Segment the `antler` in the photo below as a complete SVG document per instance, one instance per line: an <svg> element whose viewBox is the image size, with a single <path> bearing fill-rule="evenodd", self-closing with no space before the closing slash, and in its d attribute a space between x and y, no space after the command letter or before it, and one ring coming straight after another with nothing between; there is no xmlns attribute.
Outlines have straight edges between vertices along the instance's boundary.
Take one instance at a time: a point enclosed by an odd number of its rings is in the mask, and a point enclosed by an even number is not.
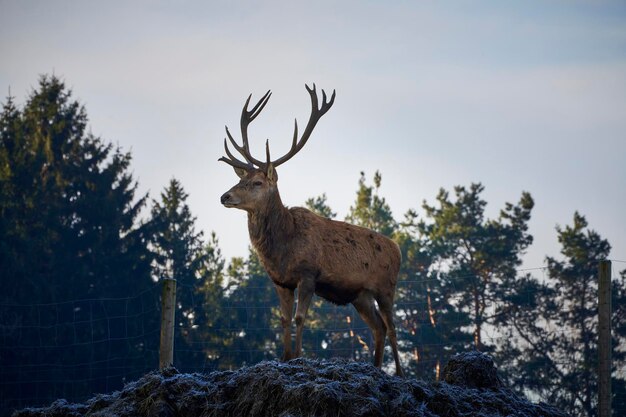
<svg viewBox="0 0 626 417"><path fill-rule="evenodd" d="M312 108L310 117L303 134L299 141L298 139L298 129L297 120L294 121L295 125L293 138L291 148L288 153L272 162L273 166L276 167L290 159L305 145L317 123L322 116L331 108L334 102L336 92L334 89L329 102L327 102L326 92L322 89L322 95L323 99L321 108L318 108L318 101L315 84L313 84L313 88L311 90L305 83L305 86L310 95Z"/></svg>
<svg viewBox="0 0 626 417"><path fill-rule="evenodd" d="M242 135L243 145L239 146L232 137L227 126L225 128L228 138L235 149L244 157L247 162L241 161L234 157L228 148L226 137L224 140L224 147L228 157L222 157L218 160L225 162L234 167L242 168L248 170L253 169L255 164L259 167L265 167L264 163L256 159L250 154L247 130L249 124L258 116L265 106L271 96L271 91L268 91L249 112L248 107L252 94L250 94L246 102L242 111L240 124Z"/></svg>
<svg viewBox="0 0 626 417"><path fill-rule="evenodd" d="M263 162L253 157L250 152L247 130L249 124L256 118L266 105L271 95L271 91L267 92L249 112L248 107L252 95L249 96L243 108L240 123L243 143L240 147L233 138L226 126L226 131L228 139L233 146L244 158L246 162L239 160L230 152L226 138L224 140L224 146L227 157L222 157L218 160L225 162L234 167L248 170L253 169L255 165L261 169L265 170L270 164L275 167L280 165L293 157L306 143L320 118L333 106L336 91L334 89L329 102L324 90L322 90L322 105L318 109L318 99L315 84L312 89L305 85L311 99L312 108L309 120L301 138L298 141L298 127L296 119L291 148L288 153L274 161L270 161L269 143L266 143L266 162Z"/></svg>

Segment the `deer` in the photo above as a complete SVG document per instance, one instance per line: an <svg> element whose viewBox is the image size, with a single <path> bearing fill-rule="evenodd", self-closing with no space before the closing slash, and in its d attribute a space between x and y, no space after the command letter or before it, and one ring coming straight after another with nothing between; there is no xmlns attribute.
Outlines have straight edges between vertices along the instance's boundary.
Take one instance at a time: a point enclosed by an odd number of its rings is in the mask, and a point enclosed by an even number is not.
<svg viewBox="0 0 626 417"><path fill-rule="evenodd" d="M251 243L274 286L279 299L284 347L281 360L285 361L302 356L302 336L308 310L314 294L338 305L352 304L374 335L374 365L381 369L386 336L389 338L397 375L403 376L399 357L393 310L395 291L401 259L400 249L394 241L374 231L344 222L322 217L305 208L299 207L287 208L282 202L277 185L278 179L276 168L289 160L303 148L321 117L332 107L336 96L334 90L329 100L322 89L322 103L319 107L316 88L314 83L312 89L305 85L310 97L312 110L302 136L298 137L298 124L296 118L291 148L285 155L274 160L270 158L269 139L265 143L266 157L264 162L251 155L247 127L262 111L271 97L271 91L267 91L252 109L248 110L252 94L248 96L242 111L240 122L242 145L235 141L227 126L224 147L226 155L218 159L233 167L240 181L220 197L223 206L247 211L248 229ZM295 350L292 354L292 322L296 289L297 293ZM237 159L229 149L228 142L244 159Z"/></svg>

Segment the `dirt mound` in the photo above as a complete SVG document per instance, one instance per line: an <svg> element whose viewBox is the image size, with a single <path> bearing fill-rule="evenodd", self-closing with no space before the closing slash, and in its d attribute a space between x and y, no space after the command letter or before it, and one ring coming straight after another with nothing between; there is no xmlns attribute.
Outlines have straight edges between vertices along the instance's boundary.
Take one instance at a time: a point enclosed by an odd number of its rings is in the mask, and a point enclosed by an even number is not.
<svg viewBox="0 0 626 417"><path fill-rule="evenodd" d="M533 404L502 387L489 356L482 354L456 355L446 368L445 382L429 384L423 381L390 376L367 363L339 360L318 360L298 359L285 363L270 361L232 371L222 371L205 374L182 374L173 368L161 372L153 372L109 395L99 395L82 404L70 404L64 400L58 400L47 408L27 409L15 412L13 417L99 416L103 417L158 416L166 417L183 416L276 416L285 417L308 416L524 416L565 416L554 408L543 404Z"/></svg>
<svg viewBox="0 0 626 417"><path fill-rule="evenodd" d="M475 351L473 352L462 353L453 357L445 366L443 372L443 379L446 383L471 388L499 388L503 386L501 381L497 374L495 365L491 356Z"/></svg>

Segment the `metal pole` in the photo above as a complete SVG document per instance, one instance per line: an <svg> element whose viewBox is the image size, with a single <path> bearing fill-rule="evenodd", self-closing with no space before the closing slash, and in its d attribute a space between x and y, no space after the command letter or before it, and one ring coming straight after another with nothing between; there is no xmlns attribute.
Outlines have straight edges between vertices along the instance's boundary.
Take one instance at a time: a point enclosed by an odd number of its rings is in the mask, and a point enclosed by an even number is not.
<svg viewBox="0 0 626 417"><path fill-rule="evenodd" d="M176 292L176 280L172 279L163 279L162 296L162 308L161 321L160 344L159 369L162 370L173 365L174 330L175 318Z"/></svg>
<svg viewBox="0 0 626 417"><path fill-rule="evenodd" d="M599 417L611 417L611 315L611 261L604 260L599 262L598 285L598 314L599 320L598 343L598 384L599 388L598 397L598 403Z"/></svg>

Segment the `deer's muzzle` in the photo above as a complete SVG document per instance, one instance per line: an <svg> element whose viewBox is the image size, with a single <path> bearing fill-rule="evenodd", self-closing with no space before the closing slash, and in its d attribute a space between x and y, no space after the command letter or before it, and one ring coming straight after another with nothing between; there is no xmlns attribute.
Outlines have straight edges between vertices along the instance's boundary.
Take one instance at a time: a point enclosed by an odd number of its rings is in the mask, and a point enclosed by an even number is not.
<svg viewBox="0 0 626 417"><path fill-rule="evenodd" d="M222 195L220 200L223 205L227 207L236 207L239 202L237 198L233 196L230 192L226 192L226 193Z"/></svg>

